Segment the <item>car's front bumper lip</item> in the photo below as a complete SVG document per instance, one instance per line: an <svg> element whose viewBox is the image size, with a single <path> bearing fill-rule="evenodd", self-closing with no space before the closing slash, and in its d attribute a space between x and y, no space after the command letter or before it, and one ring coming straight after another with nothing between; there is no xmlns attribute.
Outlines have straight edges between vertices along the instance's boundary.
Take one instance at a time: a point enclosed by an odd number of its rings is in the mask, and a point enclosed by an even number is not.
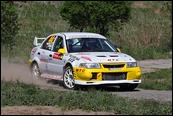
<svg viewBox="0 0 173 116"><path fill-rule="evenodd" d="M31 63L32 63L33 60L29 59L28 62Z"/></svg>
<svg viewBox="0 0 173 116"><path fill-rule="evenodd" d="M141 83L141 79L137 80L117 80L113 81L115 80L107 81L109 80L99 81L85 81L75 80L75 84L82 85L96 85L109 84L122 84L126 83L131 84L136 84Z"/></svg>

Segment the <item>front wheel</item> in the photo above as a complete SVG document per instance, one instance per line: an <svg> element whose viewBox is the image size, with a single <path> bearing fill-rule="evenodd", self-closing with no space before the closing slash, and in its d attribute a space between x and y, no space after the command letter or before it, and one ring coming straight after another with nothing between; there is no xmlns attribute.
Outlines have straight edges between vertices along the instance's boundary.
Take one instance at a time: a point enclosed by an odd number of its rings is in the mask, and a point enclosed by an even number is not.
<svg viewBox="0 0 173 116"><path fill-rule="evenodd" d="M37 63L33 63L31 69L32 76L35 80L36 79L40 78L41 74L38 66Z"/></svg>
<svg viewBox="0 0 173 116"><path fill-rule="evenodd" d="M63 83L65 88L70 89L74 89L75 87L74 78L73 71L71 67L67 67L64 72L63 79Z"/></svg>
<svg viewBox="0 0 173 116"><path fill-rule="evenodd" d="M120 87L120 89L127 91L131 91L135 89L138 85L139 84L123 84L119 85Z"/></svg>

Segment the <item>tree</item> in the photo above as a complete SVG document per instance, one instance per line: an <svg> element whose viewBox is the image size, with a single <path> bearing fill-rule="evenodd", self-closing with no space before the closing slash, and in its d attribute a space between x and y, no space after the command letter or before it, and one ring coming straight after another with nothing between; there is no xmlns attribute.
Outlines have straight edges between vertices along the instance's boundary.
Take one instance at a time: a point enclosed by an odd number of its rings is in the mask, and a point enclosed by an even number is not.
<svg viewBox="0 0 173 116"><path fill-rule="evenodd" d="M1 1L1 44L7 46L9 46L12 51L12 47L14 44L14 37L18 32L19 29L18 16L13 2L5 1Z"/></svg>
<svg viewBox="0 0 173 116"><path fill-rule="evenodd" d="M129 1L67 1L66 0L60 9L60 14L64 20L67 20L73 28L79 29L80 31L87 30L91 30L95 32L99 33L103 35L106 35L109 30L110 29L114 29L115 31L119 31L119 28L120 30L122 24L128 21L130 17L131 5L132 3Z"/></svg>

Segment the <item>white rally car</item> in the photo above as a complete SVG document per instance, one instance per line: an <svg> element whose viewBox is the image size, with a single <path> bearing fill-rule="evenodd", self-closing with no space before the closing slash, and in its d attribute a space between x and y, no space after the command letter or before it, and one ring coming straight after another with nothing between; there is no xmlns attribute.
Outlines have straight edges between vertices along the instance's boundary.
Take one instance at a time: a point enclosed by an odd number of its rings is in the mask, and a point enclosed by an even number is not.
<svg viewBox="0 0 173 116"><path fill-rule="evenodd" d="M35 47L32 49L29 60L33 77L36 78L47 78L52 79L59 80L63 82L65 88L70 89L74 89L78 85L118 85L121 89L126 90L134 90L142 80L140 79L141 73L140 67L138 67L135 59L128 55L120 52L120 50L105 37L99 34L86 32L62 32L49 35L47 38L39 38L35 37L34 42ZM38 41L43 40L42 43Z"/></svg>

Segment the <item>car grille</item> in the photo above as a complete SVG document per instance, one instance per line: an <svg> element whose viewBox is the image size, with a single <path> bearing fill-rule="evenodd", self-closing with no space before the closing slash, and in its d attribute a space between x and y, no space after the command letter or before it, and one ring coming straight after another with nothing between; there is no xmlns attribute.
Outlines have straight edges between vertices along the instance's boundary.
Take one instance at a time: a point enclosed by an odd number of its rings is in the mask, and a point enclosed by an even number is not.
<svg viewBox="0 0 173 116"><path fill-rule="evenodd" d="M103 65L104 68L123 68L125 64L118 64L116 65Z"/></svg>
<svg viewBox="0 0 173 116"><path fill-rule="evenodd" d="M126 80L126 77L127 73L102 73L102 80Z"/></svg>

